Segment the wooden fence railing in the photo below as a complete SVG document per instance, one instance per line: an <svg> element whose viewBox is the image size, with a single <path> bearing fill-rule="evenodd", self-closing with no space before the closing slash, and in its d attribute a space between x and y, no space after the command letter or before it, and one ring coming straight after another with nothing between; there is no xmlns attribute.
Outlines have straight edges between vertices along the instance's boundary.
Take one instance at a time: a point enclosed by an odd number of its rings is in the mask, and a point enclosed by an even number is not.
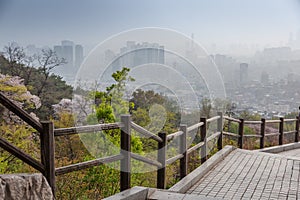
<svg viewBox="0 0 300 200"><path fill-rule="evenodd" d="M56 129L51 121L43 122L38 122L27 113L12 102L0 92L0 103L18 116L34 128L39 132L41 147L41 161L36 160L8 142L4 139L0 137L0 147L7 151L42 173L46 178L55 195L55 177L64 174L74 171L85 169L91 167L113 162L120 161L120 190L122 191L131 187L131 158L157 167L157 187L162 189L166 187L166 166L171 164L178 160L180 161L180 178L187 176L188 157L191 153L200 149L201 164L207 160L208 153L207 146L208 142L217 139L217 149L221 151L223 144L223 137L237 137L239 148L243 148L243 139L246 137L256 137L260 138L260 148L264 148L265 144L265 137L279 135L279 145L283 144L283 139L285 134L295 134L295 142L298 142L299 134L299 118L293 119L268 120L262 119L259 121L246 121L243 119L237 119L225 116L221 113L209 119L201 118L200 122L191 126L181 125L179 131L168 135L162 131L158 135L154 134L131 121L131 115L122 115L120 123L103 124L75 127ZM76 134L87 133L91 133L95 131L108 130L121 129L120 146L120 153L115 155L56 168L54 163L55 155L55 137ZM148 138L157 142L158 153L156 161L131 152L131 129ZM179 154L167 159L166 154L167 144L175 138L179 138ZM244 126L248 124L261 124L261 130L259 134L253 135L244 135ZM225 120L239 124L238 134L223 131L223 125ZM189 133L196 130L200 130L200 141L193 146L188 146L187 143ZM267 123L279 123L279 127L278 132L274 133L265 134L265 128ZM295 131L284 132L284 122L295 122ZM216 131L208 136L208 127L213 122L217 123Z"/></svg>

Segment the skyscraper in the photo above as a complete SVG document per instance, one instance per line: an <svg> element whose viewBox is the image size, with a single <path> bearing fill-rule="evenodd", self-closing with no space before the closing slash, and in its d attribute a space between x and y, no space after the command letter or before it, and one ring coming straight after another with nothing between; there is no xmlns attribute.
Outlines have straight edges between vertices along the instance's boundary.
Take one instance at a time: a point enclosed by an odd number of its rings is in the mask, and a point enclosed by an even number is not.
<svg viewBox="0 0 300 200"><path fill-rule="evenodd" d="M82 45L76 45L75 48L75 67L77 70L80 66L83 60L83 49Z"/></svg>
<svg viewBox="0 0 300 200"><path fill-rule="evenodd" d="M240 84L241 86L245 85L248 81L248 64L246 63L241 63L240 66Z"/></svg>

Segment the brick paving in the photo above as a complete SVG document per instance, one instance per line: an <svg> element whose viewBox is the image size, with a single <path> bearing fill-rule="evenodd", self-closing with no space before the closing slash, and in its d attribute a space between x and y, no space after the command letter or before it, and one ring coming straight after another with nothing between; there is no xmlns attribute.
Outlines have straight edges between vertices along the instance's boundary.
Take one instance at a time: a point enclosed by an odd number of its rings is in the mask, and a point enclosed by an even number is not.
<svg viewBox="0 0 300 200"><path fill-rule="evenodd" d="M299 179L300 165L300 159L279 155L258 152L254 152L246 150L236 149L225 158L224 160L220 162L201 179L186 192L188 194L198 195L223 199L296 199L300 198L300 183Z"/></svg>

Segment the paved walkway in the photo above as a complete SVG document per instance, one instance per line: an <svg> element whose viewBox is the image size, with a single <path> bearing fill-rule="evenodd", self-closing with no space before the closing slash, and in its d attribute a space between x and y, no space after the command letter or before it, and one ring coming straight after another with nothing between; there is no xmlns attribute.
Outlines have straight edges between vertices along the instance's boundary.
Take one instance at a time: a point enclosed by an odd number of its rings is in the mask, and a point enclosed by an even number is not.
<svg viewBox="0 0 300 200"><path fill-rule="evenodd" d="M300 184L299 180L300 160L292 159L279 155L236 149L227 156L224 160L220 162L201 179L185 193L228 199L296 199L300 198Z"/></svg>
<svg viewBox="0 0 300 200"><path fill-rule="evenodd" d="M294 150L285 151L277 153L280 155L292 157L299 158L300 160L300 149L292 149Z"/></svg>

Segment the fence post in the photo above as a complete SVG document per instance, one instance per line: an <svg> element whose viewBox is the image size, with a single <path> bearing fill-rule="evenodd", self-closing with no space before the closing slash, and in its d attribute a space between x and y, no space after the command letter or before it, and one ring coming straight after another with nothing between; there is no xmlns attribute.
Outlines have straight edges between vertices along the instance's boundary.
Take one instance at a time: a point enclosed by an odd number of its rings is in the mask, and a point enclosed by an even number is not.
<svg viewBox="0 0 300 200"><path fill-rule="evenodd" d="M120 173L120 190L123 191L130 188L131 184L131 136L131 120L130 115L121 115L121 122L123 123L123 127L121 129L121 147L120 152L124 157L121 161L120 168L121 166Z"/></svg>
<svg viewBox="0 0 300 200"><path fill-rule="evenodd" d="M221 150L223 146L223 114L222 112L218 112L218 115L221 117L218 119L218 123L217 127L219 133L220 131L220 135L217 142L218 150Z"/></svg>
<svg viewBox="0 0 300 200"><path fill-rule="evenodd" d="M167 137L166 133L162 132L161 131L158 135L162 140L162 142L158 142L158 153L157 158L159 163L160 162L162 165L162 167L157 170L157 188L161 189L165 189L166 185L166 147Z"/></svg>
<svg viewBox="0 0 300 200"><path fill-rule="evenodd" d="M243 139L244 131L244 119L240 119L239 128L239 133L238 144L239 148L243 149L243 143L244 137Z"/></svg>
<svg viewBox="0 0 300 200"><path fill-rule="evenodd" d="M283 143L283 134L284 130L283 132L284 128L284 118L282 117L280 118L279 131L279 145L282 145Z"/></svg>
<svg viewBox="0 0 300 200"><path fill-rule="evenodd" d="M41 156L42 162L45 168L44 175L46 178L52 190L54 197L55 195L55 150L54 131L54 127L53 122L49 121L44 121L42 122L41 123L43 128L43 132L40 134L41 152Z"/></svg>
<svg viewBox="0 0 300 200"><path fill-rule="evenodd" d="M296 118L298 120L296 120L295 135L295 142L298 142L299 140L299 121L300 119L298 115Z"/></svg>
<svg viewBox="0 0 300 200"><path fill-rule="evenodd" d="M207 159L207 123L206 118L202 118L201 116L200 121L201 122L205 123L201 126L201 141L199 142L204 142L203 146L201 148L201 164L205 162Z"/></svg>
<svg viewBox="0 0 300 200"><path fill-rule="evenodd" d="M265 130L266 120L267 119L263 118L261 120L261 132L260 145L260 149L263 149L265 145Z"/></svg>
<svg viewBox="0 0 300 200"><path fill-rule="evenodd" d="M184 154L183 155L183 158L180 159L180 177L181 179L185 177L187 174L187 166L188 162L187 153L187 141L186 143L187 135L187 125L180 125L180 129L183 133L180 138L180 153Z"/></svg>

